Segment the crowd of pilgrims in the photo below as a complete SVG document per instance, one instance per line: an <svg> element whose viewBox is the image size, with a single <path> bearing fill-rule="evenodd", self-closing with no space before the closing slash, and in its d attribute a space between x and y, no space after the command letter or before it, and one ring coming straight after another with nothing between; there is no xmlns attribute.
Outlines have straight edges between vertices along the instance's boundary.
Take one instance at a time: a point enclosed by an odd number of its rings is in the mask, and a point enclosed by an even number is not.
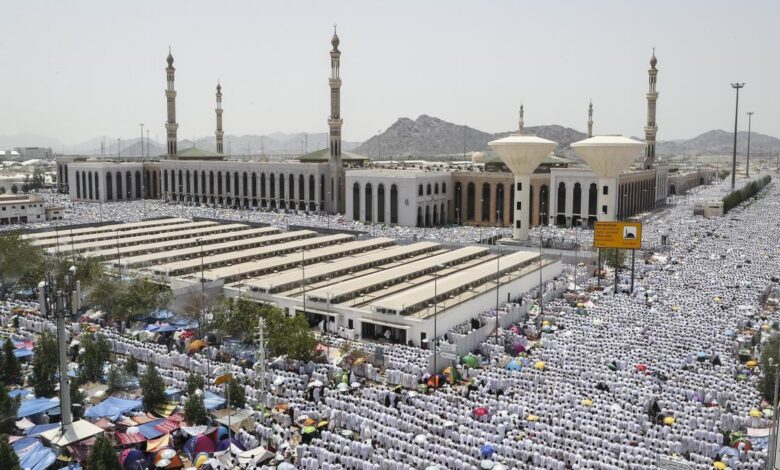
<svg viewBox="0 0 780 470"><path fill-rule="evenodd" d="M777 314L763 310L762 294L777 284L780 267L780 218L766 215L780 213L780 188L771 184L757 199L730 211L724 218L692 217L690 205L673 206L644 229L643 239L646 246L664 246L662 253L638 255L634 293L629 292L628 268L619 272L617 296L610 287L602 292L585 292L598 282L591 278L582 290L554 300L511 329L502 329L483 344L477 357L481 367L458 364L459 375L472 379L435 388L424 387L430 352L404 345L384 346L390 370L365 374L383 383L368 382L349 368L333 364L295 363L273 358L268 364L266 406L280 411L259 419L253 432L243 436L275 449L282 458L302 469L516 469L656 469L662 457L682 460L695 469L725 468L758 470L764 468L767 457L767 437L751 437L772 424L768 413L758 413L763 401L757 386L763 364L747 369L738 356L740 331L777 329ZM101 330L115 353L157 363L167 385L183 389L188 371L210 376L219 363L218 351L212 346L192 355L128 338L108 326ZM255 371L233 363L227 365L245 386L248 407L254 407L260 398ZM314 438L301 439L294 424L305 418L329 422ZM20 330L30 334L55 327L50 321L34 316L18 318ZM1 307L3 324L10 322L10 302ZM401 374L416 380L399 380L396 387L386 378ZM754 342L750 355L760 356L761 343ZM519 350L524 352L507 368L507 360ZM730 442L735 434L750 436L736 443ZM345 340L329 337L336 348ZM70 330L77 337L80 329L74 322Z"/></svg>

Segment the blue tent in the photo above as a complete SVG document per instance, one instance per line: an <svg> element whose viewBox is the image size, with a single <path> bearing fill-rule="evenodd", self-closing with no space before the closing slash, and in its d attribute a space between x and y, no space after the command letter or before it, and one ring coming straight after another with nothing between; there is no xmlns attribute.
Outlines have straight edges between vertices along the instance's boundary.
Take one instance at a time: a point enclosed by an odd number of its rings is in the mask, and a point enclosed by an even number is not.
<svg viewBox="0 0 780 470"><path fill-rule="evenodd" d="M227 400L214 393L209 391L205 391L203 396L204 400L204 404L207 410L212 410L224 406Z"/></svg>
<svg viewBox="0 0 780 470"><path fill-rule="evenodd" d="M171 387L167 387L165 391L166 399L168 401L174 402L178 402L180 399L182 395L182 390L175 388Z"/></svg>
<svg viewBox="0 0 780 470"><path fill-rule="evenodd" d="M22 348L23 349L15 349L14 352L14 356L17 358L23 358L30 357L33 355L33 351Z"/></svg>
<svg viewBox="0 0 780 470"><path fill-rule="evenodd" d="M21 418L47 412L60 407L59 398L36 398L22 401L17 411L17 417Z"/></svg>
<svg viewBox="0 0 780 470"><path fill-rule="evenodd" d="M13 398L20 397L25 397L30 394L34 392L28 389L15 389L17 390L12 390L8 392L9 397Z"/></svg>
<svg viewBox="0 0 780 470"><path fill-rule="evenodd" d="M36 438L25 437L14 443L12 446L19 459L19 464L23 469L38 470L44 470L56 461L56 456L52 450L44 445Z"/></svg>
<svg viewBox="0 0 780 470"><path fill-rule="evenodd" d="M60 423L51 423L49 424L42 424L33 426L27 429L24 433L29 437L35 437L52 429L58 428L60 425Z"/></svg>
<svg viewBox="0 0 780 470"><path fill-rule="evenodd" d="M164 433L156 429L155 430L155 426L162 424L166 419L157 419L143 424L138 426L139 432L147 439L154 439L159 437L166 433Z"/></svg>
<svg viewBox="0 0 780 470"><path fill-rule="evenodd" d="M129 400L113 397L109 397L100 403L89 408L85 413L85 417L92 418L97 418L106 417L113 421L119 418L120 415L131 411L140 409L142 405L142 400Z"/></svg>

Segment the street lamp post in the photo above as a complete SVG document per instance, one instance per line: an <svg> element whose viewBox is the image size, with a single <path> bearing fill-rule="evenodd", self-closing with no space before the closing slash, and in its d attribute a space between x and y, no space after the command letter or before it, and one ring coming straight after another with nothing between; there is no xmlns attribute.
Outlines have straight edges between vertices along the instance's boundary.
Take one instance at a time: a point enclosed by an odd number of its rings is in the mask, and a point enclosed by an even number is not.
<svg viewBox="0 0 780 470"><path fill-rule="evenodd" d="M544 222L546 217L544 200L541 201L540 224L539 226L540 230L540 240L539 253L540 255L539 262L540 282L539 287L540 291L539 296L540 314L542 318L544 314L544 304L543 293L544 295L543 282L543 234Z"/></svg>
<svg viewBox="0 0 780 470"><path fill-rule="evenodd" d="M434 336L433 341L434 363L434 374L438 373L437 363L438 345L437 327L438 307L438 297L437 284L439 275L439 270L444 268L444 265L436 265L434 273L434 300L433 298L434 306Z"/></svg>
<svg viewBox="0 0 780 470"><path fill-rule="evenodd" d="M143 161L144 153L144 125L143 123L139 123L139 124L141 131L140 145L141 147L141 158Z"/></svg>
<svg viewBox="0 0 780 470"><path fill-rule="evenodd" d="M755 113L751 111L747 113L749 119L748 136L747 146L746 159L746 176L749 180L750 174L749 170L750 166L750 147L751 135L752 119L752 115Z"/></svg>
<svg viewBox="0 0 780 470"><path fill-rule="evenodd" d="M200 248L200 255L201 263L200 268L201 274L200 278L201 290L201 314L198 320L198 330L200 334L202 331L201 325L203 317L205 319L205 289L204 266L204 262L203 243L201 238L199 238L196 240Z"/></svg>
<svg viewBox="0 0 780 470"><path fill-rule="evenodd" d="M735 117L734 129L733 146L732 166L731 183L731 190L734 191L735 187L736 163L737 141L738 118L739 98L739 90L745 86L745 82L741 83L731 83L732 88L736 89Z"/></svg>
<svg viewBox="0 0 780 470"><path fill-rule="evenodd" d="M498 247L499 253L496 259L496 307L495 319L496 323L495 328L495 339L497 346L499 343L499 336L498 332L499 324L499 309L500 299L499 295L500 287L500 268L501 250L501 246L499 243Z"/></svg>

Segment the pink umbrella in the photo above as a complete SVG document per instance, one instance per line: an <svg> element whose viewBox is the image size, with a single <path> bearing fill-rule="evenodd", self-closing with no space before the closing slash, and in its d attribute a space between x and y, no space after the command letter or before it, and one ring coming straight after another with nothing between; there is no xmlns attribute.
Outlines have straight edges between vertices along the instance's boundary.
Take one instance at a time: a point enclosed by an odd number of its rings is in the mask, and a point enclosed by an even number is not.
<svg viewBox="0 0 780 470"><path fill-rule="evenodd" d="M516 343L515 345L514 343L514 349L516 354L524 353L526 351L525 347L521 344L520 343Z"/></svg>
<svg viewBox="0 0 780 470"><path fill-rule="evenodd" d="M481 417L486 415L490 412L489 411L486 407L478 407L473 410L473 414L477 417Z"/></svg>

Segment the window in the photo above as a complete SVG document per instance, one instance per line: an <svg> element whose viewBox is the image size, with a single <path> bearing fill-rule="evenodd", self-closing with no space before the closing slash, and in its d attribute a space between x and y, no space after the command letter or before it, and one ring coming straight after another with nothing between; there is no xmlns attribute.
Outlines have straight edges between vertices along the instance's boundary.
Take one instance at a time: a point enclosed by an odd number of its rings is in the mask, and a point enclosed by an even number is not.
<svg viewBox="0 0 780 470"><path fill-rule="evenodd" d="M608 195L608 186L604 185L606 186L603 186L602 194L604 195Z"/></svg>
<svg viewBox="0 0 780 470"><path fill-rule="evenodd" d="M518 191L522 191L522 183L518 182L517 184L516 182L516 190Z"/></svg>
<svg viewBox="0 0 780 470"><path fill-rule="evenodd" d="M423 186L421 183L418 187L418 196L423 196L424 194Z"/></svg>
<svg viewBox="0 0 780 470"><path fill-rule="evenodd" d="M516 203L516 210L521 210L521 202L519 201L517 202Z"/></svg>
<svg viewBox="0 0 780 470"><path fill-rule="evenodd" d="M519 229L521 228L521 222L520 220L516 220L515 223L515 227Z"/></svg>
<svg viewBox="0 0 780 470"><path fill-rule="evenodd" d="M607 214L608 212L608 207L607 205L603 205L602 208L602 212L603 214Z"/></svg>
<svg viewBox="0 0 780 470"><path fill-rule="evenodd" d="M441 193L444 194L446 194L446 183L442 183L441 189Z"/></svg>

